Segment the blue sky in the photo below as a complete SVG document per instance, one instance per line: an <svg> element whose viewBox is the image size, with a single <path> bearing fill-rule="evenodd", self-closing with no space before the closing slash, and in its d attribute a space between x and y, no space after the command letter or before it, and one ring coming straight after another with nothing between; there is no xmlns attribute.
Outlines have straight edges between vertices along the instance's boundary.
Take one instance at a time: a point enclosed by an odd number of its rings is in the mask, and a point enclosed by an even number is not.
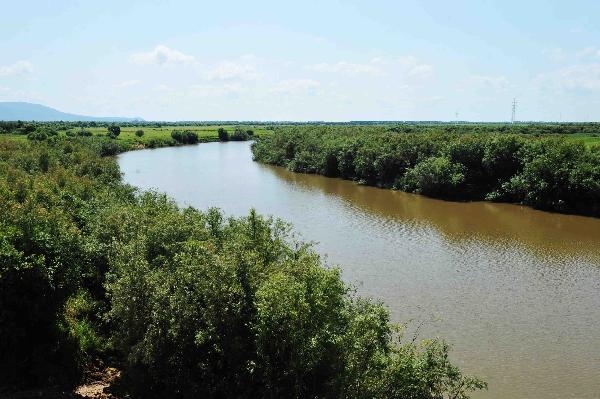
<svg viewBox="0 0 600 399"><path fill-rule="evenodd" d="M41 103L69 112L93 115L138 116L151 120L448 120L457 119L482 121L510 119L512 97L519 99L518 120L600 120L600 2L596 1L363 1L148 1L3 1L2 5L0 68L0 101L29 101Z"/></svg>

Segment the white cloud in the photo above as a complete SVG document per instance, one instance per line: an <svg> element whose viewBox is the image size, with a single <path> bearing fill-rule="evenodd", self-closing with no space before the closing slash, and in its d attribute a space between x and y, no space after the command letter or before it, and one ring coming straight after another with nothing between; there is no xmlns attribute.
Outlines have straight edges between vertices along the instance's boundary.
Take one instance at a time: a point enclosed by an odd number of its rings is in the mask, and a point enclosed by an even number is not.
<svg viewBox="0 0 600 399"><path fill-rule="evenodd" d="M368 64L348 63L350 62L341 61L333 64L327 63L321 63L307 66L308 69L320 72L341 73L352 76L364 74L369 75L375 76L379 76L383 74L383 71L375 65Z"/></svg>
<svg viewBox="0 0 600 399"><path fill-rule="evenodd" d="M582 64L566 67L556 71L538 75L534 80L534 84L541 88L548 89L578 90L591 91L600 91L600 63L592 63L590 64Z"/></svg>
<svg viewBox="0 0 600 399"><path fill-rule="evenodd" d="M33 65L28 61L21 60L11 65L0 66L0 76L8 76L25 75L29 74L33 72Z"/></svg>
<svg viewBox="0 0 600 399"><path fill-rule="evenodd" d="M409 76L413 77L426 78L430 76L433 72L433 66L420 62L416 57L412 56L398 58L395 62L399 64L405 71Z"/></svg>
<svg viewBox="0 0 600 399"><path fill-rule="evenodd" d="M591 57L594 58L600 58L600 49L599 49L595 47L592 46L585 48L578 52L577 55L578 57L583 58Z"/></svg>
<svg viewBox="0 0 600 399"><path fill-rule="evenodd" d="M259 75L254 66L246 63L239 63L228 61L224 61L204 73L204 77L209 80L253 80L259 77Z"/></svg>
<svg viewBox="0 0 600 399"><path fill-rule="evenodd" d="M132 54L130 57L130 61L136 64L143 65L155 64L159 65L174 64L190 64L195 62L195 57L170 48L163 45L159 45L149 52L143 52Z"/></svg>
<svg viewBox="0 0 600 399"><path fill-rule="evenodd" d="M290 79L286 80L282 80L270 90L274 93L289 94L294 94L305 93L313 91L321 85L318 81L310 79Z"/></svg>
<svg viewBox="0 0 600 399"><path fill-rule="evenodd" d="M0 101L21 101L42 102L46 101L39 93L32 91L20 89L13 89L8 87L4 87L0 86Z"/></svg>

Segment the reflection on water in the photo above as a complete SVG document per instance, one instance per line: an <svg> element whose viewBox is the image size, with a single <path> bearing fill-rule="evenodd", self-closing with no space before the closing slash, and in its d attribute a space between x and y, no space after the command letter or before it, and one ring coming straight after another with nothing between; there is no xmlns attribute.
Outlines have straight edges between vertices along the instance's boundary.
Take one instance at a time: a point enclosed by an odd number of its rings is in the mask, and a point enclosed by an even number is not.
<svg viewBox="0 0 600 399"><path fill-rule="evenodd" d="M141 188L156 188L173 196L179 203L204 208L217 205L229 214L244 215L250 208L288 220L305 239L318 242L316 249L327 256L328 263L341 266L344 279L356 286L359 293L384 300L397 321L415 320L412 325L424 323L420 331L423 336L443 336L454 346L453 358L468 372L483 376L490 384L490 391L476 396L487 398L599 398L600 392L600 219L546 213L508 204L447 202L404 193L356 185L352 182L296 173L252 162L247 143L211 143L198 146L139 151L120 155L119 160L126 181Z"/></svg>
<svg viewBox="0 0 600 399"><path fill-rule="evenodd" d="M457 244L466 240L484 240L495 245L503 241L508 245L520 244L540 256L545 257L549 255L555 256L600 259L600 252L596 246L600 241L600 220L579 216L555 214L533 210L526 207L486 202L454 202L431 199L423 196L359 185L348 181L320 176L295 173L279 167L259 165L264 169L286 181L309 190L317 189L328 195L332 195L342 198L361 211L373 213L378 216L413 225L422 224L435 228L446 240Z"/></svg>

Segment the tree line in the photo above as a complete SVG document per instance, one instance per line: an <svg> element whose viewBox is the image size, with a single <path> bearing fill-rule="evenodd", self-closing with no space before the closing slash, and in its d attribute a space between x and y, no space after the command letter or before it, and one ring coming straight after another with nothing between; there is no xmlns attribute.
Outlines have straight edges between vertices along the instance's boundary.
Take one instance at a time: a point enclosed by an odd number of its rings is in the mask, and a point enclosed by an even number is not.
<svg viewBox="0 0 600 399"><path fill-rule="evenodd" d="M117 143L108 138L64 137L53 140L23 141L0 139L0 354L0 395L18 389L49 385L71 386L81 380L85 367L97 357L116 362L123 371L119 386L123 397L188 397L399 398L466 398L470 391L486 387L481 380L463 375L448 359L448 347L442 340L404 341L383 304L358 297L341 281L339 270L327 266L308 244L294 240L287 223L251 212L245 217L231 218L216 209L181 208L163 194L140 192L122 182L118 165L109 152Z"/></svg>
<svg viewBox="0 0 600 399"><path fill-rule="evenodd" d="M384 127L358 127L309 126L278 128L273 136L260 138L251 146L255 161L282 166L297 172L313 173L353 180L366 184L424 194L432 197L463 200L488 200L523 204L546 210L600 216L600 146L588 147L582 142L547 135L537 136L499 132L481 133L449 133L443 130L425 130L414 132L401 132Z"/></svg>

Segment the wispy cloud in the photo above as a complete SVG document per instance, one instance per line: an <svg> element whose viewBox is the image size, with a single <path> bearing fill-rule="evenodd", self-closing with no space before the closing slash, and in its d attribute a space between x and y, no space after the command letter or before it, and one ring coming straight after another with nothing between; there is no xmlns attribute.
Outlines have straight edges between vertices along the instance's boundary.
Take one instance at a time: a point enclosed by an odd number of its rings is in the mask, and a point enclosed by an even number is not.
<svg viewBox="0 0 600 399"><path fill-rule="evenodd" d="M377 57L371 59L370 64L385 70L387 73L396 74L400 74L410 78L427 78L431 76L434 70L432 65L422 62L416 57L409 55L405 56L393 58Z"/></svg>
<svg viewBox="0 0 600 399"><path fill-rule="evenodd" d="M376 66L369 64L350 63L350 62L341 61L336 63L320 63L307 66L308 69L319 72L340 73L353 76L366 74L367 75L378 76L383 75L383 71Z"/></svg>
<svg viewBox="0 0 600 399"><path fill-rule="evenodd" d="M599 48L593 46L589 46L577 52L577 57L582 58L600 58L600 49L597 49Z"/></svg>
<svg viewBox="0 0 600 399"><path fill-rule="evenodd" d="M115 85L115 87L120 88L124 88L134 86L139 84L142 82L139 80L128 80L119 83Z"/></svg>
<svg viewBox="0 0 600 399"><path fill-rule="evenodd" d="M212 68L204 72L204 77L208 80L253 80L259 77L260 75L252 64L244 63L240 63L229 61L223 61Z"/></svg>
<svg viewBox="0 0 600 399"><path fill-rule="evenodd" d="M433 66L422 62L414 56L405 56L392 61L393 63L397 63L403 68L404 68L407 75L413 77L426 78L431 76L434 70Z"/></svg>
<svg viewBox="0 0 600 399"><path fill-rule="evenodd" d="M408 78L426 78L431 76L433 72L433 66L419 61L415 56L404 56L406 57L392 58L376 57L365 63L355 63L343 61L332 63L321 63L309 65L305 68L314 71L341 74L348 76L356 76L360 75L377 77L382 76L396 75L398 74Z"/></svg>
<svg viewBox="0 0 600 399"><path fill-rule="evenodd" d="M565 60L568 58L568 54L561 48L559 47L556 47L552 48L546 49L542 51L542 54L549 58L551 60L556 62L560 62Z"/></svg>
<svg viewBox="0 0 600 399"><path fill-rule="evenodd" d="M302 94L313 91L318 88L321 84L317 81L312 79L290 79L286 80L283 80L277 83L270 91L274 93L287 94Z"/></svg>
<svg viewBox="0 0 600 399"><path fill-rule="evenodd" d="M195 62L195 57L163 45L159 45L149 52L143 52L135 53L130 56L130 61L136 64L143 65L149 65L154 64L158 65L175 64L190 64Z"/></svg>
<svg viewBox="0 0 600 399"><path fill-rule="evenodd" d="M512 85L508 78L504 76L472 75L467 79L466 86L470 88L485 90L492 90L498 92L504 92L510 89Z"/></svg>
<svg viewBox="0 0 600 399"><path fill-rule="evenodd" d="M19 89L15 89L7 87L0 86L0 101L25 101L42 102L46 100L38 93L34 91Z"/></svg>
<svg viewBox="0 0 600 399"><path fill-rule="evenodd" d="M18 76L25 75L29 74L33 72L33 65L29 61L21 60L11 65L0 66L0 76Z"/></svg>
<svg viewBox="0 0 600 399"><path fill-rule="evenodd" d="M581 64L569 66L553 72L540 74L534 79L534 84L540 88L545 89L579 90L588 91L600 91L600 63L592 63L590 64Z"/></svg>
<svg viewBox="0 0 600 399"><path fill-rule="evenodd" d="M189 88L189 93L194 96L207 97L229 96L234 95L238 95L248 90L238 82L229 82L231 83L217 84L201 84L191 85Z"/></svg>

